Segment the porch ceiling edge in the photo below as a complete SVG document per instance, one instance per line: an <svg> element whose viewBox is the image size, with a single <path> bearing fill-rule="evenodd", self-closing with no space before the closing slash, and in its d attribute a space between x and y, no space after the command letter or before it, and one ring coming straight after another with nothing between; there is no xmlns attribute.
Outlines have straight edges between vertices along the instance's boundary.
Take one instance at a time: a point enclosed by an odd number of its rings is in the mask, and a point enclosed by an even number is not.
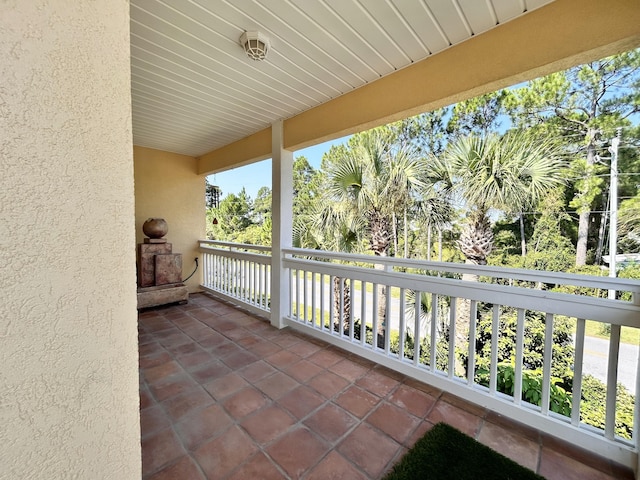
<svg viewBox="0 0 640 480"><path fill-rule="evenodd" d="M271 157L272 153L272 130L270 126L262 130L242 139L210 152L198 157L197 172L200 175L206 175L264 160Z"/></svg>

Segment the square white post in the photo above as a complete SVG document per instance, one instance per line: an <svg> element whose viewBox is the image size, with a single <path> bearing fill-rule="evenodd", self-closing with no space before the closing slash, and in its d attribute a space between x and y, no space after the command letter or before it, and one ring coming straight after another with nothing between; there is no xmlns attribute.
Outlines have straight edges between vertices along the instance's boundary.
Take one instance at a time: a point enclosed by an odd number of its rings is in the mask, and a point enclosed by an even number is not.
<svg viewBox="0 0 640 480"><path fill-rule="evenodd" d="M291 304L290 293L290 280L289 271L283 267L284 256L282 250L292 246L292 236L293 220L292 216L293 196L293 152L283 149L283 121L272 124L272 258L271 281L271 324L279 329L284 327L284 318L288 313Z"/></svg>

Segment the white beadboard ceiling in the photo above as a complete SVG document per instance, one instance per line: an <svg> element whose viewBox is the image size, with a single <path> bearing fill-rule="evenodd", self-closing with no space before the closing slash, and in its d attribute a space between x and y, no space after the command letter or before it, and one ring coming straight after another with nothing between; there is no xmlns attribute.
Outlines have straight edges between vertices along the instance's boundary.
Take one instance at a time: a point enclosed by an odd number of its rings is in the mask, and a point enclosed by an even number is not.
<svg viewBox="0 0 640 480"><path fill-rule="evenodd" d="M187 155L198 156L263 129L279 119L285 119L353 90L548 3L553 0L131 0L131 63L133 144ZM257 62L248 58L239 44L241 33L258 29L270 38L271 48L265 61Z"/></svg>

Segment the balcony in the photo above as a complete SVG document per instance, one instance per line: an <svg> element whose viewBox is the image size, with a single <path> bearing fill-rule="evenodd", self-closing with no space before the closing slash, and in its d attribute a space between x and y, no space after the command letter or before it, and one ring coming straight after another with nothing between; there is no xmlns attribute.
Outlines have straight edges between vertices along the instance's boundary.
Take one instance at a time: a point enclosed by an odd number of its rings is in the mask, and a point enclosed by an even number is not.
<svg viewBox="0 0 640 480"><path fill-rule="evenodd" d="M205 294L196 294L188 304L146 311L139 315L140 377L143 473L144 480L174 478L203 479L290 478L323 479L339 472L346 479L379 479L433 423L445 421L501 453L551 479L633 479L633 471L603 457L493 411L313 337L290 328L277 330L264 320Z"/></svg>
<svg viewBox="0 0 640 480"><path fill-rule="evenodd" d="M145 471L149 475L162 467L153 452L167 441L175 446L175 459L180 451L196 464L211 454L221 462L230 461L228 473L234 475L239 464L252 469L252 461L265 463L277 475L312 478L327 469L352 468L355 478L378 478L432 423L443 420L549 478L633 478L632 470L637 459L637 403L634 407L633 439L621 438L616 431L616 388L621 362L637 365L637 358L620 358L620 327L638 328L640 287L639 281L352 255L296 249L283 249L285 287L272 291L270 248L201 240L199 248L203 258L203 289L220 299L199 295L190 305L141 314L141 358L143 407L143 427ZM612 325L607 363L605 424L600 428L585 424L582 386L586 320ZM551 407L554 322L574 318L573 393L567 413ZM544 316L541 400L536 406L526 398L525 326L532 311ZM501 315L510 308L516 314L512 393L498 389L498 347ZM468 347L467 366L458 365L461 345L476 345L480 335L477 321L468 321L468 331L461 329L460 318L477 319L479 310L489 311L491 362L483 382L477 375L478 353ZM627 292L627 300L590 297L579 289L570 294L540 289L541 284ZM246 452L246 466L220 442L215 442L215 431L233 431ZM286 454L297 441L318 447L311 459ZM206 417L208 409L221 415L225 422L199 419L198 410ZM156 439L157 430L172 424L176 433ZM467 273L480 276L481 282L467 282L454 277ZM276 293L283 311L282 319L271 309ZM271 323L283 322L287 329L276 329L260 318L271 316ZM214 422L214 431L200 431L206 421ZM430 306L423 312L425 301L412 303L411 298L426 298ZM208 455L200 441L211 439ZM247 314L220 301L239 304Z"/></svg>

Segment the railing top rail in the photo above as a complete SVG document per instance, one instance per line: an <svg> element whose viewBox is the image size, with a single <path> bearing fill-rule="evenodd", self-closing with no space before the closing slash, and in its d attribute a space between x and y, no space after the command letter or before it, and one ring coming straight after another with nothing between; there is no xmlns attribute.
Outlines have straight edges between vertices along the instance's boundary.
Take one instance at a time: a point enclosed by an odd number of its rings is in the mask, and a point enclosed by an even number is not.
<svg viewBox="0 0 640 480"><path fill-rule="evenodd" d="M389 266L465 274L466 273L481 276L537 282L597 288L627 291L640 293L640 280L606 277L599 277L588 275L541 271L501 267L461 264L389 257L385 257L357 254L350 254L309 249L290 248L282 250L285 255L331 259L354 262L385 265Z"/></svg>
<svg viewBox="0 0 640 480"><path fill-rule="evenodd" d="M289 258L285 260L285 265L291 268L311 271L384 285L433 293L532 310L542 310L551 313L640 328L640 306L625 301L538 290L534 289L477 282L466 282L462 280L389 271L373 271L367 268L314 261L315 260Z"/></svg>
<svg viewBox="0 0 640 480"><path fill-rule="evenodd" d="M212 240L199 240L200 246L208 246L225 247L231 250L235 249L238 250L251 250L265 252L271 252L272 248L271 246L267 246L248 244L229 242L220 241Z"/></svg>

